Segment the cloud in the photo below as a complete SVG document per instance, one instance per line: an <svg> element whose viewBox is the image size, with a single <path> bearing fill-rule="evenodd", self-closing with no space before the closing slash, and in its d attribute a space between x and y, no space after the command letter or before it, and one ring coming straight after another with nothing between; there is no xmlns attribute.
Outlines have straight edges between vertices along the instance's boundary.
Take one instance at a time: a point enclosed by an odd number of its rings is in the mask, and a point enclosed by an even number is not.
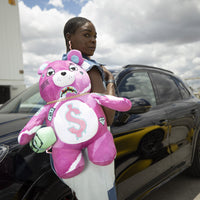
<svg viewBox="0 0 200 200"><path fill-rule="evenodd" d="M122 66L128 64L144 64L164 68L172 71L183 78L200 76L200 51L199 47L200 43L200 6L198 0L170 0L166 1L156 0L139 0L126 1L116 0L90 0L84 4L79 16L83 16L91 20L95 25L97 32L97 49L94 56L94 59L109 66L114 67ZM38 6L31 8L27 7L23 2L19 2L20 13L21 17L21 25L25 64L25 73L31 74L37 72L31 72L31 69L35 69L38 64L46 59L60 59L61 55L65 50L64 41L62 33L63 27L67 19L74 16L65 11L56 9L43 10Z"/></svg>
<svg viewBox="0 0 200 200"><path fill-rule="evenodd" d="M34 83L38 80L37 78L37 70L42 63L49 60L61 59L62 53L66 52L65 51L65 47L63 33L63 27L66 21L74 15L72 15L64 11L61 12L54 8L55 9L45 10L47 9L42 10L39 6L35 6L31 8L26 6L21 0L19 4L20 19L23 51L24 68L25 74L26 84L30 85Z"/></svg>
<svg viewBox="0 0 200 200"><path fill-rule="evenodd" d="M121 0L116 0L112 1L106 0L101 1L93 0L83 7L80 15L89 18L95 24L98 35L98 47L95 56L100 60L110 65L114 64L123 65L131 63L151 65L171 70L183 78L190 76L200 76L200 65L199 61L200 57L200 51L198 46L200 45L200 8L198 0L170 0L166 1L156 0L152 0L148 1L144 0L136 1L138 0L127 1L123 5Z"/></svg>
<svg viewBox="0 0 200 200"><path fill-rule="evenodd" d="M193 42L200 39L199 30L200 32L200 20L198 20L200 16L199 10L197 6L199 0L167 0L169 1L152 0L148 1L144 0L139 1L135 0L127 2L122 5L122 1L118 0L112 1L105 0L100 2L97 0L95 0L88 3L82 10L81 15L87 16L90 18L94 19L97 24L101 29L106 27L107 31L105 31L111 35L114 31L114 36L118 42L123 43L130 43L134 44L137 43L142 44L159 42L164 43L180 43ZM93 12L89 12L90 9Z"/></svg>
<svg viewBox="0 0 200 200"><path fill-rule="evenodd" d="M62 0L49 0L48 4L53 5L53 6L63 8L64 6Z"/></svg>

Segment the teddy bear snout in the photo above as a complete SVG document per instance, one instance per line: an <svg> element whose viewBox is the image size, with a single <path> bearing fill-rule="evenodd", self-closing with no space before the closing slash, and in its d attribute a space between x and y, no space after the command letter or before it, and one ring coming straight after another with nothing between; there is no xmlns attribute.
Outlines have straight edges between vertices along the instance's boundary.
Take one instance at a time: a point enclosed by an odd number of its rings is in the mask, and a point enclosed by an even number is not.
<svg viewBox="0 0 200 200"><path fill-rule="evenodd" d="M74 82L75 78L75 74L71 72L64 70L62 71L60 71L55 74L53 78L54 84L60 87L68 86L72 84Z"/></svg>

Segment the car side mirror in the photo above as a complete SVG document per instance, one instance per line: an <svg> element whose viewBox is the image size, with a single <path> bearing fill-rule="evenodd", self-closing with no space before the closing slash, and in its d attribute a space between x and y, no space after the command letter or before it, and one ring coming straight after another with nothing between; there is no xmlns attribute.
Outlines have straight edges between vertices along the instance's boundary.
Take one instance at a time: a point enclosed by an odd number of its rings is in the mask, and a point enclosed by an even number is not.
<svg viewBox="0 0 200 200"><path fill-rule="evenodd" d="M130 98L132 99L128 99L132 102L132 107L129 111L125 112L117 112L115 116L115 119L113 123L114 126L119 126L123 124L126 124L129 119L131 116L131 114L141 114L149 111L151 107L151 105L147 100L140 98Z"/></svg>
<svg viewBox="0 0 200 200"><path fill-rule="evenodd" d="M130 100L132 103L132 108L127 112L130 114L141 114L149 111L152 106L151 105L149 101L145 99L141 98L131 98Z"/></svg>

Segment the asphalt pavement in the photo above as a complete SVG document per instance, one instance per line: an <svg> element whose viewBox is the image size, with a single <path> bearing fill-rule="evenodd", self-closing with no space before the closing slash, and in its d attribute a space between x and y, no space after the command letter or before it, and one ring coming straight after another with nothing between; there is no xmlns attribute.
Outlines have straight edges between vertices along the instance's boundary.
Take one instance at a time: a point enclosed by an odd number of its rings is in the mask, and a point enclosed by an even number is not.
<svg viewBox="0 0 200 200"><path fill-rule="evenodd" d="M189 176L185 174L181 174L171 180L167 183L151 193L150 195L145 198L145 200L189 200L200 200L200 178L197 178Z"/></svg>

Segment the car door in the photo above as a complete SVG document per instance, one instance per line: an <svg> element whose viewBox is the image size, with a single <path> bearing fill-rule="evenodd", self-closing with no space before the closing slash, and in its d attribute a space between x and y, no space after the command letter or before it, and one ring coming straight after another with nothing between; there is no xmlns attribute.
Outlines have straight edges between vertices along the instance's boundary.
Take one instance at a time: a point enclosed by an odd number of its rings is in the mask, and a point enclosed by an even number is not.
<svg viewBox="0 0 200 200"><path fill-rule="evenodd" d="M173 76L164 74L156 73L151 74L154 83L155 83L158 93L159 98L157 103L166 108L166 111L170 128L169 138L170 152L172 155L172 161L173 165L178 167L185 166L186 162L190 162L189 156L191 157L192 146L191 144L193 135L196 129L196 125L198 118L197 111L197 105L194 97L190 93L190 92L184 85L180 80Z"/></svg>
<svg viewBox="0 0 200 200"><path fill-rule="evenodd" d="M117 78L117 87L119 95L130 99L135 98L142 98L147 100L151 103L152 107L148 112L139 114L130 114L129 112L116 114L116 118L111 128L117 149L116 170L116 179L118 195L118 199L125 199L134 193L135 194L143 188L145 191L145 187L155 179L163 174L170 166L170 160L168 150L168 126L164 107L158 106L157 105L155 93L147 71L141 71L127 70L127 72Z"/></svg>

